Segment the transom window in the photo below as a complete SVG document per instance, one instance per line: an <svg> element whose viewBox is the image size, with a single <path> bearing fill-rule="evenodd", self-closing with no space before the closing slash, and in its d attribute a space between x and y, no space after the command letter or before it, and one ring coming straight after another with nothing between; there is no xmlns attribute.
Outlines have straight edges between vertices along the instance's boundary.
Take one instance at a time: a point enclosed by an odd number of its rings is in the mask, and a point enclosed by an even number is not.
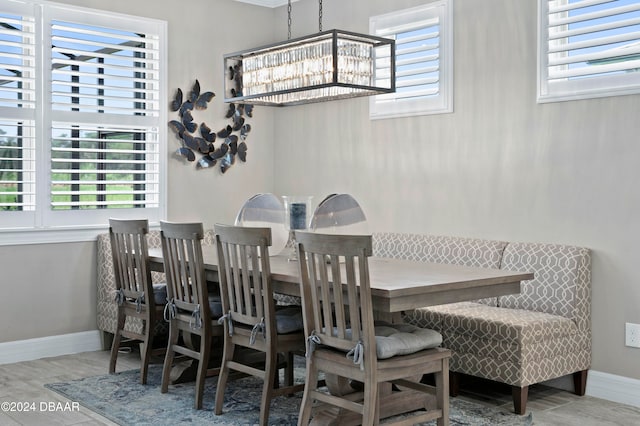
<svg viewBox="0 0 640 426"><path fill-rule="evenodd" d="M166 138L166 115L160 99L166 99L166 22L69 6L34 1L25 3L7 2L0 5L0 219L0 232L21 229L44 230L104 226L110 216L125 217L146 217L152 222L161 220L164 209L164 186L161 179L165 165L163 142Z"/></svg>
<svg viewBox="0 0 640 426"><path fill-rule="evenodd" d="M396 43L396 92L372 97L370 101L370 118L374 119L452 112L453 72L453 49L451 0L442 0L416 7L370 18L370 32L378 36L395 39ZM387 73L380 71L388 67L388 58L376 58L376 79L383 80L391 77Z"/></svg>
<svg viewBox="0 0 640 426"><path fill-rule="evenodd" d="M636 93L640 93L640 3L636 0L539 0L539 18L540 24L538 86L538 101L543 102L597 97Z"/></svg>

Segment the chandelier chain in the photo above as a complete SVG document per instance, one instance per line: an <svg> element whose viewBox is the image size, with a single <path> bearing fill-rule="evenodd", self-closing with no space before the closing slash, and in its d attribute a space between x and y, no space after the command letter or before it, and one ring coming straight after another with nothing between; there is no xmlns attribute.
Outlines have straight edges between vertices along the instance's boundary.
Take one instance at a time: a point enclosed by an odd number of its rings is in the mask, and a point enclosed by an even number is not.
<svg viewBox="0 0 640 426"><path fill-rule="evenodd" d="M322 27L323 9L323 4L322 0L319 0L319 32L322 32Z"/></svg>
<svg viewBox="0 0 640 426"><path fill-rule="evenodd" d="M291 0L288 0L288 38L290 41L291 37L291 28L292 22L291 15L292 9L291 4Z"/></svg>

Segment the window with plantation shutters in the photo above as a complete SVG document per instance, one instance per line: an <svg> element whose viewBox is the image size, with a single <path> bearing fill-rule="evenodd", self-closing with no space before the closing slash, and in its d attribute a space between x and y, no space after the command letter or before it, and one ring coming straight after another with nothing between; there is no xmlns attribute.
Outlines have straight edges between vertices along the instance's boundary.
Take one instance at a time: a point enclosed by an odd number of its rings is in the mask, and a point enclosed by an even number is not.
<svg viewBox="0 0 640 426"><path fill-rule="evenodd" d="M35 76L35 37L35 20L32 9L8 5L0 13L0 212L4 212L6 224L19 225L22 221L19 215L33 217L32 212L35 208L35 107L36 103ZM9 212L25 212L19 214Z"/></svg>
<svg viewBox="0 0 640 426"><path fill-rule="evenodd" d="M443 0L404 10L370 18L370 31L377 36L395 39L396 45L396 93L378 95L370 98L370 118L374 119L452 112L452 54L452 13L450 0ZM389 59L385 57L376 57L375 66L377 79L382 80L390 78L383 70Z"/></svg>
<svg viewBox="0 0 640 426"><path fill-rule="evenodd" d="M634 0L539 0L539 46L538 101L545 102L640 93L640 1Z"/></svg>
<svg viewBox="0 0 640 426"><path fill-rule="evenodd" d="M51 206L53 210L136 208L157 208L159 204L159 155L157 118L160 114L159 91L160 82L159 63L159 40L157 35L123 30L109 26L82 24L55 19L50 22L52 47L51 52L51 88L53 124L51 138Z"/></svg>
<svg viewBox="0 0 640 426"><path fill-rule="evenodd" d="M166 98L166 22L72 6L35 1L3 2L0 6L0 232L7 236L13 229L49 231L104 227L110 217L145 217L152 223L163 219L165 210L163 177L165 164L164 143L166 136L166 114L160 100Z"/></svg>

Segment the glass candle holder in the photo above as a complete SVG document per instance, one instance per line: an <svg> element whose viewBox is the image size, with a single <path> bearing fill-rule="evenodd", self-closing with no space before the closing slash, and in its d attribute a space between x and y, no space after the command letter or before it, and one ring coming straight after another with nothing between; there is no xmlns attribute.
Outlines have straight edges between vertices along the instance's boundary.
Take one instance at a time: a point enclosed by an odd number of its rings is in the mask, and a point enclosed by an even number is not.
<svg viewBox="0 0 640 426"><path fill-rule="evenodd" d="M298 260L295 244L295 230L308 230L308 219L311 213L311 203L314 196L282 196L285 208L285 225L289 231L289 243L292 248L288 260L290 261L294 261Z"/></svg>

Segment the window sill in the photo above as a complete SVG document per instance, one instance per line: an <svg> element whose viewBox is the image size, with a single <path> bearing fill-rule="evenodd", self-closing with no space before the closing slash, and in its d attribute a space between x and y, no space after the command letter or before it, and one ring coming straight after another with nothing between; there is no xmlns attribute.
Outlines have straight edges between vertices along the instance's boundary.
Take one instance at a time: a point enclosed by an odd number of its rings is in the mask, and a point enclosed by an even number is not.
<svg viewBox="0 0 640 426"><path fill-rule="evenodd" d="M59 228L37 229L22 229L0 230L0 246L39 244L68 243L90 241L95 241L98 234L107 232L108 228L100 226L101 227L77 228Z"/></svg>

